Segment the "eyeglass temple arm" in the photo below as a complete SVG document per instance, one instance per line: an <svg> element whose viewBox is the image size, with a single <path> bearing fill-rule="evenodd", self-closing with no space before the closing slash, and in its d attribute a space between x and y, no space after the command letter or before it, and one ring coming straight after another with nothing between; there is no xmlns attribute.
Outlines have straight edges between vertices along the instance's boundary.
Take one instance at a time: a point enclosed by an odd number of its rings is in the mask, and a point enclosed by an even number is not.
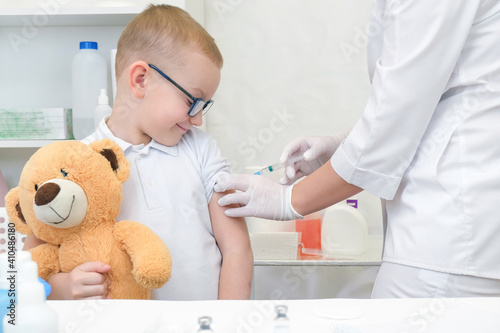
<svg viewBox="0 0 500 333"><path fill-rule="evenodd" d="M161 75L175 86L190 98L193 102L196 101L196 97L195 99L192 95L179 85L173 80L165 74L159 69L155 66L151 64L148 66L154 69Z"/></svg>

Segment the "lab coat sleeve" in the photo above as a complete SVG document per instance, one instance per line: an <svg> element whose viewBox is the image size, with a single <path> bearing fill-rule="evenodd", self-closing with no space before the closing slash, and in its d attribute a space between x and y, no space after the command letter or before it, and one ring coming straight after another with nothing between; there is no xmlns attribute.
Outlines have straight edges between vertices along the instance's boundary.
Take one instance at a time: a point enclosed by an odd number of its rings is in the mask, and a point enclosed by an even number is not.
<svg viewBox="0 0 500 333"><path fill-rule="evenodd" d="M454 0L387 0L383 21L379 22L383 36L382 54L375 65L370 96L362 116L349 135L333 156L331 162L334 169L343 179L384 199L392 199L397 191L403 175L413 158L439 101L443 93L448 89L447 85L466 40L481 1L477 0L458 1Z"/></svg>

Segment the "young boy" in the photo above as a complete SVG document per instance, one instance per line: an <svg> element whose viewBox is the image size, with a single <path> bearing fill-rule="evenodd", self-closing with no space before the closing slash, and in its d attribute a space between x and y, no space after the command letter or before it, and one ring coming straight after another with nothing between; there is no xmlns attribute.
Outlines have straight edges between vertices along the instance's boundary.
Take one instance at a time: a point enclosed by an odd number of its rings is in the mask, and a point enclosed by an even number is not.
<svg viewBox="0 0 500 333"><path fill-rule="evenodd" d="M175 300L228 299L249 299L253 260L247 229L243 219L227 217L217 202L222 195L212 191L218 175L228 173L228 165L221 156L214 139L194 126L202 125L202 115L213 103L211 99L219 85L222 57L212 37L182 9L165 5L151 6L130 21L119 39L116 58L117 92L114 107L111 116L102 120L95 133L83 140L87 142L110 137L120 145L131 164L130 177L124 185L124 196L118 220L133 220L147 225L164 240L172 256L172 277L163 288L152 291L152 299ZM53 289L50 299L106 298L109 284L105 274L112 268L100 262L89 262L78 267L69 273L59 273L48 279ZM25 249L37 245L38 240L31 237L27 240Z"/></svg>

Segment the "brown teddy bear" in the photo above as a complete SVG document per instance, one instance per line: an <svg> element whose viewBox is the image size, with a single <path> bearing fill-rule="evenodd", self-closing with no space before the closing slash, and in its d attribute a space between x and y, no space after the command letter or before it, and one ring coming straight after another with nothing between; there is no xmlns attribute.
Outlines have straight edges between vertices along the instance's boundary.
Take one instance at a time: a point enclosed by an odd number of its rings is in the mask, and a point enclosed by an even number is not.
<svg viewBox="0 0 500 333"><path fill-rule="evenodd" d="M9 219L14 222L17 230L23 234L33 234L46 243L29 250L39 267L39 276L46 280L54 274L61 272L71 272L75 267L90 261L100 261L111 266L108 277L111 282L108 295L112 298L143 299L150 299L150 289L159 288L167 282L171 273L171 259L168 249L161 239L147 227L137 222L129 221L116 222L122 198L122 184L128 178L129 164L119 146L111 140L101 140L88 145L75 141L64 141L52 143L41 148L31 157L23 169L18 187L10 190L6 197L6 206Z"/></svg>

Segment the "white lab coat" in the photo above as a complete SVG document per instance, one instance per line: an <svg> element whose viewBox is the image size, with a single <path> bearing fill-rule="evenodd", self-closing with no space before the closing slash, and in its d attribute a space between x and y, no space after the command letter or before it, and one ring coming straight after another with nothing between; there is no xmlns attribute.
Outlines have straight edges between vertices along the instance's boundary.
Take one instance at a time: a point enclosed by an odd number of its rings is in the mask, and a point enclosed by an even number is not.
<svg viewBox="0 0 500 333"><path fill-rule="evenodd" d="M387 226L383 261L445 272L500 279L500 168L500 0L374 0L372 12L368 55L372 92L363 115L331 160L333 168L345 180L386 199Z"/></svg>

